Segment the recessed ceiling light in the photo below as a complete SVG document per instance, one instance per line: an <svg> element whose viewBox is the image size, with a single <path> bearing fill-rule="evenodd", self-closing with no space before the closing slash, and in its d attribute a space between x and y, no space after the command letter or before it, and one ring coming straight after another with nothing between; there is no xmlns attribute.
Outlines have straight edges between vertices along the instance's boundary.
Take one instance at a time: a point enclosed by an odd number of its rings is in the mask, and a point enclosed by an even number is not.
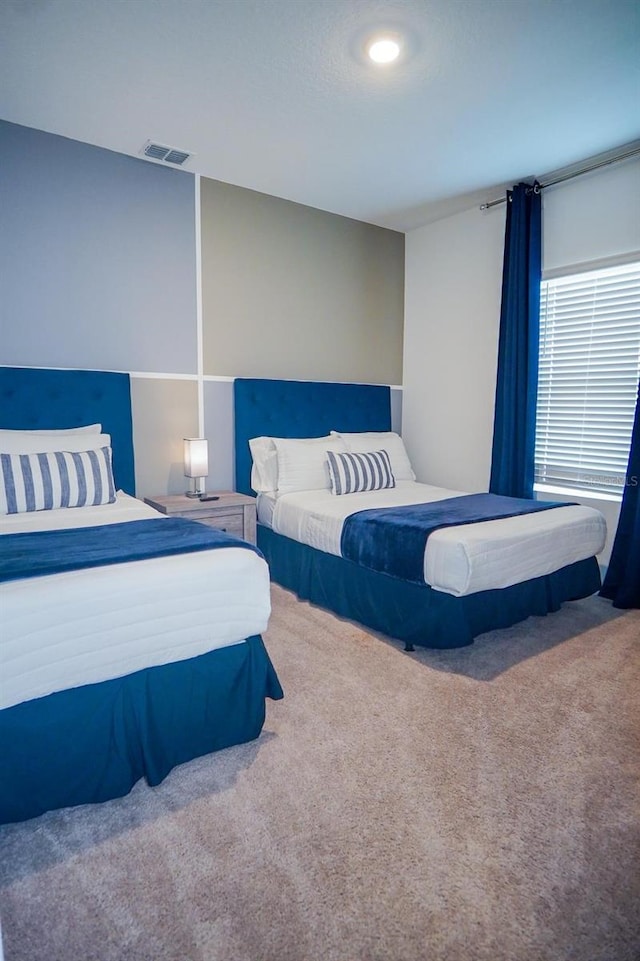
<svg viewBox="0 0 640 961"><path fill-rule="evenodd" d="M385 64L390 63L397 59L400 53L400 45L398 41L389 37L379 37L368 44L367 51L369 56L372 61L378 64Z"/></svg>

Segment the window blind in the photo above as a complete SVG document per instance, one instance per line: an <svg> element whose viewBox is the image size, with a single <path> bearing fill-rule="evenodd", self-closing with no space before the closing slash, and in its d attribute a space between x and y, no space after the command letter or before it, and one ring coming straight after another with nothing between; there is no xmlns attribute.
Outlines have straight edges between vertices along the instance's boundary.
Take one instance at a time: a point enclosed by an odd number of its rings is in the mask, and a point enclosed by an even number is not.
<svg viewBox="0 0 640 961"><path fill-rule="evenodd" d="M539 382L537 404L535 484L545 486L623 496L640 372L640 262L543 281L541 289Z"/></svg>

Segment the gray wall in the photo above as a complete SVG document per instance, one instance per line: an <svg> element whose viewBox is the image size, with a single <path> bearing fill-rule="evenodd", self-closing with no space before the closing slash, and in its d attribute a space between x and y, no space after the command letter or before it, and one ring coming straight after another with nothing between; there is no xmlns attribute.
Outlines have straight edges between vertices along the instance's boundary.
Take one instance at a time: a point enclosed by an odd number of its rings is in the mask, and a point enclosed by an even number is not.
<svg viewBox="0 0 640 961"><path fill-rule="evenodd" d="M0 262L2 273L2 335L0 361L5 364L150 371L196 372L195 206L193 176L21 126L0 122Z"/></svg>
<svg viewBox="0 0 640 961"><path fill-rule="evenodd" d="M111 369L131 372L137 495L184 491L189 484L182 474L182 437L204 434L210 442L210 489L233 486L233 418L231 377L239 375L401 383L404 239L402 235L202 178L203 273L207 308L202 322L197 313L196 181L193 175L0 120L0 364ZM198 357L200 322L204 354ZM200 387L203 395L202 417L199 412Z"/></svg>

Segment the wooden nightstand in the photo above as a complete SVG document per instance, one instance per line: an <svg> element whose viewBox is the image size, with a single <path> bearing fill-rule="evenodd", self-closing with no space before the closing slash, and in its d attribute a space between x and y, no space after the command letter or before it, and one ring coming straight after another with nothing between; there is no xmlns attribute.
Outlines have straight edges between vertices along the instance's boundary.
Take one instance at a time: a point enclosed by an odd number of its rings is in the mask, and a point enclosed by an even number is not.
<svg viewBox="0 0 640 961"><path fill-rule="evenodd" d="M201 501L196 498L189 498L184 495L160 495L144 498L146 503L164 514L188 518L220 529L256 545L256 501L253 497L233 492L223 492L209 492L218 496L219 500Z"/></svg>

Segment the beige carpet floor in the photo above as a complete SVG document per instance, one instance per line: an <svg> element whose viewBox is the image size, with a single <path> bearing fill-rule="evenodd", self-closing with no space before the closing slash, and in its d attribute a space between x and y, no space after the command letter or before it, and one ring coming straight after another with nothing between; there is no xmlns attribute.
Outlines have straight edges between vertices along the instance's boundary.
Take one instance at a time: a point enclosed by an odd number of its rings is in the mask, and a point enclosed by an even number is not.
<svg viewBox="0 0 640 961"><path fill-rule="evenodd" d="M285 689L285 701L269 704L265 730L257 741L182 765L154 790L140 782L128 797L104 804L49 813L33 821L0 829L0 908L7 961L639 961L640 949L640 612L619 612L597 597L567 605L559 613L479 638L474 646L458 651L404 653L401 646L273 589L274 610L266 641Z"/></svg>

